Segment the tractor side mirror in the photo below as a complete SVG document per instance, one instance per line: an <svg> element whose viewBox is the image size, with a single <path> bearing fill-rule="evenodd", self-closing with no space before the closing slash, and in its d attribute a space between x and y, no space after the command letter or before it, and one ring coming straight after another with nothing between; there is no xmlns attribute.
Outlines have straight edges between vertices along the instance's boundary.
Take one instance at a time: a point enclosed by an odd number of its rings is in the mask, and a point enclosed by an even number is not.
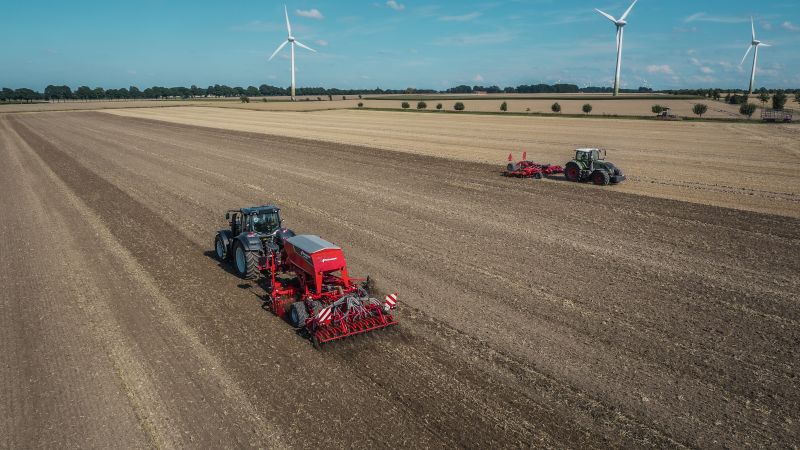
<svg viewBox="0 0 800 450"><path fill-rule="evenodd" d="M225 219L229 221L230 219L230 213L226 213L225 215Z"/></svg>

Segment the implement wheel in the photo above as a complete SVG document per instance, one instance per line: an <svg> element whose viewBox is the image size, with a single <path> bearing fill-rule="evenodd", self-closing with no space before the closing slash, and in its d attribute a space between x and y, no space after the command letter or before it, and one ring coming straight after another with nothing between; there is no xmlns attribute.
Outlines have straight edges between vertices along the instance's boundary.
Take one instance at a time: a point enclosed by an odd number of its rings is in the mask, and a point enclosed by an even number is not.
<svg viewBox="0 0 800 450"><path fill-rule="evenodd" d="M237 241L234 247L234 266L237 273L241 278L252 280L256 279L259 275L258 266L258 255L254 252L249 252L245 250L243 245L241 242Z"/></svg>
<svg viewBox="0 0 800 450"><path fill-rule="evenodd" d="M572 162L568 162L564 170L564 173L567 180L575 182L579 181L580 175L580 168L577 163Z"/></svg>
<svg viewBox="0 0 800 450"><path fill-rule="evenodd" d="M301 328L305 326L306 319L308 318L308 315L304 301L298 301L294 302L290 308L289 318L292 326L296 328Z"/></svg>

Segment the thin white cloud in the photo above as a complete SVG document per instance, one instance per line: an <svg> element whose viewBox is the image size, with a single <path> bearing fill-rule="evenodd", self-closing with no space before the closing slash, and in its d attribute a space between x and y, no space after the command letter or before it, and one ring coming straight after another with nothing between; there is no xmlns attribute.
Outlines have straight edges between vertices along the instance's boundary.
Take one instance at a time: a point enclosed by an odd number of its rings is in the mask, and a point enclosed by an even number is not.
<svg viewBox="0 0 800 450"><path fill-rule="evenodd" d="M474 34L465 34L445 37L434 40L434 44L440 45L451 46L479 45L482 44L498 44L508 42L512 40L511 34L503 31L504 32L498 32Z"/></svg>
<svg viewBox="0 0 800 450"><path fill-rule="evenodd" d="M703 67L700 67L701 72L705 74L710 74L714 73L713 69L709 68L711 67L701 66Z"/></svg>
<svg viewBox="0 0 800 450"><path fill-rule="evenodd" d="M328 41L321 39L317 40L316 39L315 43L320 46L324 47L329 45Z"/></svg>
<svg viewBox="0 0 800 450"><path fill-rule="evenodd" d="M305 10L296 10L296 14L299 16L313 19L320 20L324 19L324 17L321 12L317 9L313 8L315 9Z"/></svg>
<svg viewBox="0 0 800 450"><path fill-rule="evenodd" d="M386 3L387 6L392 9L396 11L401 11L405 9L405 5L401 4L394 0L388 0Z"/></svg>
<svg viewBox="0 0 800 450"><path fill-rule="evenodd" d="M668 65L650 65L646 67L647 72L653 74L663 74L670 75L674 73L673 69Z"/></svg>
<svg viewBox="0 0 800 450"><path fill-rule="evenodd" d="M718 16L710 15L704 12L698 12L687 17L684 21L685 23L698 22L730 23L741 23L748 22L750 18L742 17Z"/></svg>
<svg viewBox="0 0 800 450"><path fill-rule="evenodd" d="M458 15L444 16L440 17L439 20L444 21L454 21L458 22L469 21L473 20L481 16L483 14L479 12L474 12L462 15Z"/></svg>
<svg viewBox="0 0 800 450"><path fill-rule="evenodd" d="M794 24L788 21L786 21L782 23L781 27L789 31L796 32L800 32L800 26Z"/></svg>
<svg viewBox="0 0 800 450"><path fill-rule="evenodd" d="M763 29L768 31L773 29L773 27L771 23L767 21L762 21L761 20L760 25Z"/></svg>
<svg viewBox="0 0 800 450"><path fill-rule="evenodd" d="M473 77L473 81L478 82L483 82L484 80L483 76L481 74L477 74Z"/></svg>

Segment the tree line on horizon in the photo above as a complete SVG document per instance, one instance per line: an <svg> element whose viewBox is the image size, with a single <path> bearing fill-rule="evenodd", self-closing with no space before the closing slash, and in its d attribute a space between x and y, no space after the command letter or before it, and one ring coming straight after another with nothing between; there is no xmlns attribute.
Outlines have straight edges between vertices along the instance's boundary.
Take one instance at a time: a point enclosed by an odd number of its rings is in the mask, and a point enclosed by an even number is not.
<svg viewBox="0 0 800 450"><path fill-rule="evenodd" d="M49 85L41 92L26 88L11 89L5 87L0 90L0 102L15 102L86 100L182 99L216 97L254 97L289 96L291 89L263 84L259 87L250 86L246 88L215 84L204 88L193 85L189 87L168 87L154 86L141 90L135 86L117 89L91 88L87 86L81 86L74 90L66 85ZM546 94L585 93L612 93L613 87L587 87L581 88L574 84L557 83L552 85L545 84L525 85L501 88L497 86L476 86L461 85L441 91L426 89L407 88L402 90L380 89L346 89L315 87L301 87L296 90L297 96L327 96L331 99L335 96L358 95L405 94L432 94L447 93L451 94L498 93L542 93ZM742 94L746 91L739 89L689 89L656 91L646 86L636 89L622 89L626 93L659 93L705 97L719 100L723 93L732 94ZM758 93L793 92L800 92L800 90L769 90L761 88Z"/></svg>

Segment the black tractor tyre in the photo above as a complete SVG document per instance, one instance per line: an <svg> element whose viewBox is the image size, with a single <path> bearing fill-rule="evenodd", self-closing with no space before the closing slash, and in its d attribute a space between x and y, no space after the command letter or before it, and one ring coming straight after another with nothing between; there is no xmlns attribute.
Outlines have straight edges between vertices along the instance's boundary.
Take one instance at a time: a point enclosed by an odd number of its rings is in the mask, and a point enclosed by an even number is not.
<svg viewBox="0 0 800 450"><path fill-rule="evenodd" d="M592 173L591 180L596 185L602 185L604 186L610 184L610 177L608 173L602 170L597 170Z"/></svg>
<svg viewBox="0 0 800 450"><path fill-rule="evenodd" d="M543 178L543 174L540 172L538 172L533 175L534 180L535 179L541 179Z"/></svg>
<svg viewBox="0 0 800 450"><path fill-rule="evenodd" d="M506 170L508 172L514 172L518 170L519 169L519 165L518 164L509 162L507 165Z"/></svg>
<svg viewBox="0 0 800 450"><path fill-rule="evenodd" d="M565 166L564 173L565 177L567 180L575 182L580 181L580 175L581 171L579 165L574 162L570 162Z"/></svg>
<svg viewBox="0 0 800 450"><path fill-rule="evenodd" d="M301 328L305 326L306 319L308 318L308 313L304 301L297 301L292 304L290 308L289 315L289 319L292 326L296 328Z"/></svg>
<svg viewBox="0 0 800 450"><path fill-rule="evenodd" d="M216 235L214 242L215 252L216 257L220 262L224 262L228 259L229 255L228 249L220 235Z"/></svg>
<svg viewBox="0 0 800 450"><path fill-rule="evenodd" d="M250 252L245 249L242 243L237 241L234 246L233 259L235 271L240 277L249 280L253 280L257 279L259 274L258 265L258 256L256 252Z"/></svg>

